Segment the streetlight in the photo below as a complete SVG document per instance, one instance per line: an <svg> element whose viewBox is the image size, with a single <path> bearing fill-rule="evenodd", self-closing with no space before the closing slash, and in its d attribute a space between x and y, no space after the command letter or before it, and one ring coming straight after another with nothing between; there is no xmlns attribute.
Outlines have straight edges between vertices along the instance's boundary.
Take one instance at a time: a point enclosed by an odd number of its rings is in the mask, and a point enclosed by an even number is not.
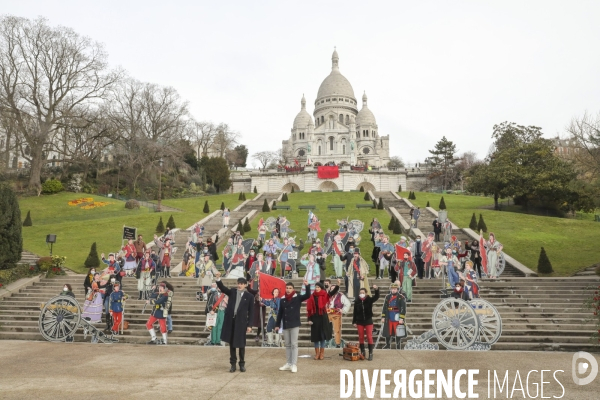
<svg viewBox="0 0 600 400"><path fill-rule="evenodd" d="M163 161L162 157L159 161L159 180L158 197L158 201L157 212L161 212L161 186Z"/></svg>
<svg viewBox="0 0 600 400"><path fill-rule="evenodd" d="M120 174L120 160L117 160L118 172L117 182L116 197L118 200L119 196L119 192Z"/></svg>

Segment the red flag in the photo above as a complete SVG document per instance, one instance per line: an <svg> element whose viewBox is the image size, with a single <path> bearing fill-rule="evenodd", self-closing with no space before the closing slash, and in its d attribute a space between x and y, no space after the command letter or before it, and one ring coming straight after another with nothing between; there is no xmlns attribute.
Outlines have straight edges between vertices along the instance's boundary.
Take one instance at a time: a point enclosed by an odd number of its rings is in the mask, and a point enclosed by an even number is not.
<svg viewBox="0 0 600 400"><path fill-rule="evenodd" d="M258 223L258 227L259 227L264 224L264 218L261 218Z"/></svg>
<svg viewBox="0 0 600 400"><path fill-rule="evenodd" d="M295 163L298 167L299 163L297 159L296 160L295 158Z"/></svg>
<svg viewBox="0 0 600 400"><path fill-rule="evenodd" d="M481 261L482 266L484 271L486 275L488 274L487 265L488 264L487 255L484 244L485 244L485 240L484 239L481 230L480 232L479 245L480 255L482 260Z"/></svg>
<svg viewBox="0 0 600 400"><path fill-rule="evenodd" d="M279 296L282 297L285 293L286 282L283 280L270 275L269 274L261 273L259 276L260 284L259 282L260 293L260 297L266 300L271 300L273 297L272 293L275 288L279 289Z"/></svg>
<svg viewBox="0 0 600 400"><path fill-rule="evenodd" d="M410 259L412 260L412 254L410 250L411 249L405 248L397 244L395 245L396 253L396 258L398 261L403 260L404 256L404 254L408 254Z"/></svg>

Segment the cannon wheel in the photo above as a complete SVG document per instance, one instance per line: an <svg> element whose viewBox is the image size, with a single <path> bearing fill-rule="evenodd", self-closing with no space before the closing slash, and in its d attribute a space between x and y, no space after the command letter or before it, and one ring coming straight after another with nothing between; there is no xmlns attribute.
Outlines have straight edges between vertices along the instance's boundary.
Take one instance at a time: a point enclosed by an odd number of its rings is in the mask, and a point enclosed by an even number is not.
<svg viewBox="0 0 600 400"><path fill-rule="evenodd" d="M502 332L502 320L500 315L496 308L490 303L482 299L472 299L470 302L476 313L479 320L479 338L477 342L492 345L498 341Z"/></svg>
<svg viewBox="0 0 600 400"><path fill-rule="evenodd" d="M69 296L61 296L50 299L44 306L40 314L39 321L39 326L40 332L45 339L52 342L62 342L75 333L79 326L81 318L81 308L78 302L73 298Z"/></svg>
<svg viewBox="0 0 600 400"><path fill-rule="evenodd" d="M479 337L479 320L475 312L470 304L460 299L447 298L439 302L434 311L432 318L432 324L435 335L439 343L449 350L464 350L474 344Z"/></svg>

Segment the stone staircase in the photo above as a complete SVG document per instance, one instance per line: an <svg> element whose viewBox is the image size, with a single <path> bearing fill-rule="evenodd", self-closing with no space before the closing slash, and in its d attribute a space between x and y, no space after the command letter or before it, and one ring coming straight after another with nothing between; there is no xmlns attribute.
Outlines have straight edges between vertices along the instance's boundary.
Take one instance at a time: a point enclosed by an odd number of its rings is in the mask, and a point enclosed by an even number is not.
<svg viewBox="0 0 600 400"><path fill-rule="evenodd" d="M265 198L269 206L273 200L277 200L282 194L281 192L265 192L259 198L250 201L244 205L242 209L247 212L251 210L256 210L262 213L262 209Z"/></svg>
<svg viewBox="0 0 600 400"><path fill-rule="evenodd" d="M21 258L17 264L27 264L31 266L35 266L40 256L37 255L31 252L26 251L22 251L21 256Z"/></svg>
<svg viewBox="0 0 600 400"><path fill-rule="evenodd" d="M600 351L599 347L592 344L589 340L595 329L593 323L588 322L592 312L583 309L584 300L591 296L600 282L600 278L502 278L495 281L482 281L481 286L481 296L496 306L503 320L503 332L499 342L493 346L493 350ZM83 275L48 278L24 288L0 302L0 339L43 340L38 329L39 305L61 292L64 283L71 283L77 299L83 304ZM195 294L198 289L195 279L177 277L169 280L175 287L173 310L174 330L169 339L169 344L201 344L209 335L204 330L205 321L204 302L195 301ZM408 305L407 321L414 335L419 335L430 329L433 310L439 301L440 280L419 280L413 295L413 303ZM131 325L119 339L121 343L145 343L149 338L145 325L149 312L141 314L144 303L137 300L136 280L125 277L123 290L133 297L126 303L125 318ZM351 325L351 312L343 318L343 339L357 341L356 329ZM306 313L303 304L302 317L303 323L300 330L300 346L310 347L310 329L305 317ZM383 285L381 297L374 309L378 315L381 310L384 296L388 291L389 280L372 280L371 284ZM255 331L248 335L248 346L256 345ZM75 336L75 341L84 341L80 333ZM300 287L300 280L294 280L296 287ZM376 329L381 325L376 319ZM230 280L226 285L234 286Z"/></svg>
<svg viewBox="0 0 600 400"><path fill-rule="evenodd" d="M385 208L394 207L410 225L410 212L411 208L407 205L405 201L397 199L391 192L387 191L388 192L375 192L374 194L378 199L382 197ZM437 217L425 208L420 208L421 213L417 226L426 236L428 232L433 232L433 222ZM515 268L507 262L502 277L520 277L525 275L521 271ZM463 244L467 241L471 242L472 240L462 229L458 230L454 229L453 234ZM443 246L442 242L438 243Z"/></svg>

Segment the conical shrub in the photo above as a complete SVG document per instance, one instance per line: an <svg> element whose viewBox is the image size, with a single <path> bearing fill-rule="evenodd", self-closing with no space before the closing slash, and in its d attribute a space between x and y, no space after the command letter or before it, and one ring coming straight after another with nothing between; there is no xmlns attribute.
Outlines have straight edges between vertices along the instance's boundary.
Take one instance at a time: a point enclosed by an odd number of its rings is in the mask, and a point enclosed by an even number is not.
<svg viewBox="0 0 600 400"><path fill-rule="evenodd" d="M393 231L395 217L393 216L392 216L389 223L387 228L389 232L390 231Z"/></svg>
<svg viewBox="0 0 600 400"><path fill-rule="evenodd" d="M538 271L539 273L548 274L554 272L550 261L545 251L544 247L541 247L541 250L540 255L538 261Z"/></svg>
<svg viewBox="0 0 600 400"><path fill-rule="evenodd" d="M162 220L162 216L161 216L157 225L155 231L157 234L161 234L165 232L165 228L164 224Z"/></svg>
<svg viewBox="0 0 600 400"><path fill-rule="evenodd" d="M85 267L88 268L92 268L92 267L96 268L100 266L100 259L98 255L96 242L94 242L91 246L89 254L84 263Z"/></svg>
<svg viewBox="0 0 600 400"><path fill-rule="evenodd" d="M446 210L446 206L443 195L442 197L439 204L439 209L442 210Z"/></svg>
<svg viewBox="0 0 600 400"><path fill-rule="evenodd" d="M244 224L243 223L243 228L244 232L248 232L251 231L251 226L250 226L248 218L246 218Z"/></svg>
<svg viewBox="0 0 600 400"><path fill-rule="evenodd" d="M222 211L225 209L224 201L223 203L222 201L220 208Z"/></svg>
<svg viewBox="0 0 600 400"><path fill-rule="evenodd" d="M393 233L396 234L401 234L402 232L402 228L401 224L398 219L394 219Z"/></svg>
<svg viewBox="0 0 600 400"><path fill-rule="evenodd" d="M398 192L402 192L402 185L399 185L398 190Z"/></svg>
<svg viewBox="0 0 600 400"><path fill-rule="evenodd" d="M471 219L469 226L469 228L473 230L473 231L477 231L478 224L477 223L477 219L475 213L473 213Z"/></svg>
<svg viewBox="0 0 600 400"><path fill-rule="evenodd" d="M430 207L430 203L431 202L427 201L426 207Z"/></svg>
<svg viewBox="0 0 600 400"><path fill-rule="evenodd" d="M368 192L365 192L364 199L366 201L370 200L370 197Z"/></svg>
<svg viewBox="0 0 600 400"><path fill-rule="evenodd" d="M477 231L480 231L487 232L487 227L484 221L482 214L480 214L479 219L477 226Z"/></svg>
<svg viewBox="0 0 600 400"><path fill-rule="evenodd" d="M270 209L268 204L267 199L264 199L263 205L262 207L262 211L265 212L270 212Z"/></svg>
<svg viewBox="0 0 600 400"><path fill-rule="evenodd" d="M23 226L32 226L32 222L30 214L30 211L28 211L25 220L23 222Z"/></svg>
<svg viewBox="0 0 600 400"><path fill-rule="evenodd" d="M203 212L206 214L208 214L210 211L208 203L208 201L206 200L204 205Z"/></svg>
<svg viewBox="0 0 600 400"><path fill-rule="evenodd" d="M379 201L377 207L377 209L383 210L384 208L384 206L382 198L380 196Z"/></svg>
<svg viewBox="0 0 600 400"><path fill-rule="evenodd" d="M254 192L255 193L259 193L257 192L257 188L255 185L254 187L253 193Z"/></svg>
<svg viewBox="0 0 600 400"><path fill-rule="evenodd" d="M171 214L170 216L166 226L167 228L172 229L176 228L175 222L173 217Z"/></svg>

